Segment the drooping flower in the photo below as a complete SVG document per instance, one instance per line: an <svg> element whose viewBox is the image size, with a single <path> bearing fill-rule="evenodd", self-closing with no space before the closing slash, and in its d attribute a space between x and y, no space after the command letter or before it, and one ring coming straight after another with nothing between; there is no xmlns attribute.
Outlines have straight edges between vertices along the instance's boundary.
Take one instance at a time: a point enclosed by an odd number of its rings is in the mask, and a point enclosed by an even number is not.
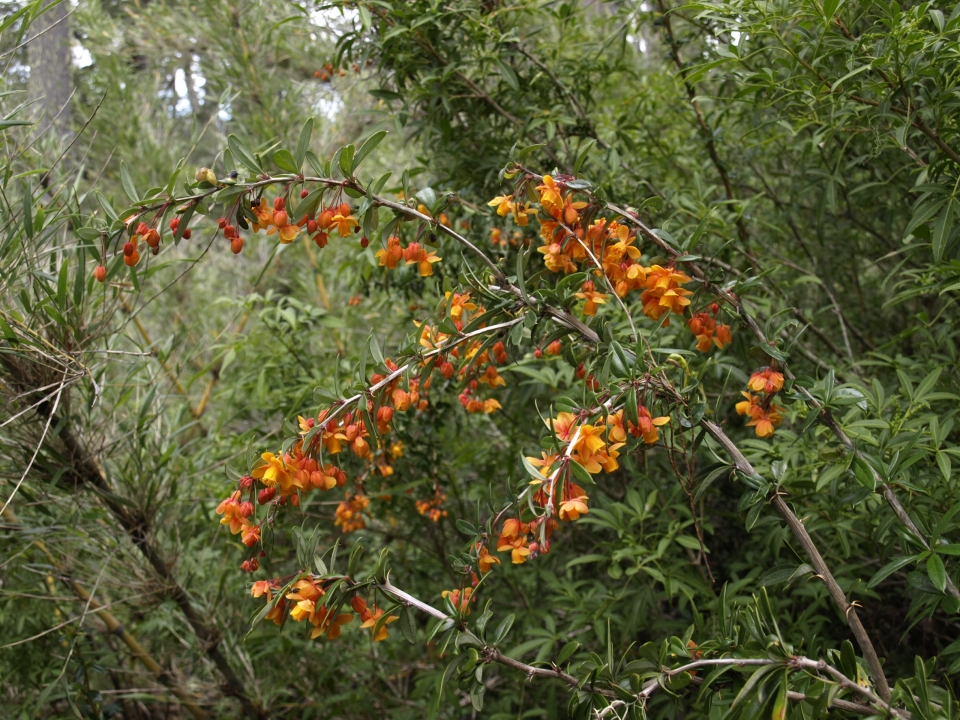
<svg viewBox="0 0 960 720"><path fill-rule="evenodd" d="M388 638L387 625L399 619L398 616L391 615L386 618L377 633L373 638L375 642L380 642ZM369 618L362 623L361 628L373 630L378 621L385 612L379 608L375 608Z"/></svg>
<svg viewBox="0 0 960 720"><path fill-rule="evenodd" d="M670 419L665 416L653 417L649 410L642 404L638 406L638 424L636 425L628 421L628 429L635 437L641 437L646 444L653 445L658 441L659 435L658 427L668 424Z"/></svg>
<svg viewBox="0 0 960 720"><path fill-rule="evenodd" d="M585 316L595 316L599 305L604 304L609 296L605 294L596 291L594 282L591 279L584 282L580 292L575 293L576 297L585 301L583 311Z"/></svg>
<svg viewBox="0 0 960 720"><path fill-rule="evenodd" d="M750 378L748 384L749 389L755 392L762 392L769 395L779 392L783 388L784 378L783 374L769 367L767 367L753 373Z"/></svg>

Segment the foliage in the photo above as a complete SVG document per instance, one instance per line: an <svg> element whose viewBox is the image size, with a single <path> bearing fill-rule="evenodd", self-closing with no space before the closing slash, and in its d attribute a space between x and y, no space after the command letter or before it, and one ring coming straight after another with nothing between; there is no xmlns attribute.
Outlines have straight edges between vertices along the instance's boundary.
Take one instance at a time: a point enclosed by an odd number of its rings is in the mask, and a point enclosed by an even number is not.
<svg viewBox="0 0 960 720"><path fill-rule="evenodd" d="M0 250L0 382L9 416L2 418L3 586L2 687L21 716L148 717L173 701L181 716L457 717L794 717L826 714L954 717L957 661L958 442L958 135L955 84L960 10L935 3L828 2L644 4L358 3L314 7L209 1L186 6L172 0L132 8L82 1L74 18L94 64L75 72L77 138L35 137L16 95L7 96ZM30 3L4 27L0 43L15 55L42 3ZM321 99L345 104L332 118L315 110Z"/></svg>

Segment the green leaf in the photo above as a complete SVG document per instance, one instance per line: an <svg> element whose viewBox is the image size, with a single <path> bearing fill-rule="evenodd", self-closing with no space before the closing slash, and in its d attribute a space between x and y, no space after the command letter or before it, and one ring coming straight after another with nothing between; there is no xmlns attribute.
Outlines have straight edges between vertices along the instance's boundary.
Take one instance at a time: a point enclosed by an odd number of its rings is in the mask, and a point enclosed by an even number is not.
<svg viewBox="0 0 960 720"><path fill-rule="evenodd" d="M870 465L859 455L854 455L853 466L854 474L859 483L871 491L876 490L876 477Z"/></svg>
<svg viewBox="0 0 960 720"><path fill-rule="evenodd" d="M514 91L520 91L520 86L519 79L513 68L504 62L498 57L496 60L497 65L503 78Z"/></svg>
<svg viewBox="0 0 960 720"><path fill-rule="evenodd" d="M428 720L436 720L442 700L444 688L448 680L456 671L459 665L467 658L467 654L460 654L453 659L447 666L438 682L436 695L430 706L427 716Z"/></svg>
<svg viewBox="0 0 960 720"><path fill-rule="evenodd" d="M562 665L580 648L580 643L576 641L570 641L562 648L555 662L558 667Z"/></svg>
<svg viewBox="0 0 960 720"><path fill-rule="evenodd" d="M176 233L175 233L174 238L175 244L178 244L182 237L186 229L188 229L189 223L196 208L195 204L191 203L184 212L179 216L180 218Z"/></svg>
<svg viewBox="0 0 960 720"><path fill-rule="evenodd" d="M22 209L24 230L28 238L32 239L34 235L33 217L32 210L32 195L28 186L25 182L23 186ZM102 196L98 191L98 198ZM115 219L115 213L114 216L111 220Z"/></svg>
<svg viewBox="0 0 960 720"><path fill-rule="evenodd" d="M495 631L494 636L493 644L497 645L505 638L514 623L515 615L511 613L499 624Z"/></svg>
<svg viewBox="0 0 960 720"><path fill-rule="evenodd" d="M581 464L576 461L571 459L569 463L572 472L576 479L583 483L592 485L596 483L591 475Z"/></svg>
<svg viewBox="0 0 960 720"><path fill-rule="evenodd" d="M121 160L120 167L121 182L125 192L132 202L135 203L139 202L139 196L136 190L133 180L125 163Z"/></svg>
<svg viewBox="0 0 960 720"><path fill-rule="evenodd" d="M867 584L867 588L873 588L895 572L908 565L916 561L917 555L913 555L896 558L882 567L872 577Z"/></svg>
<svg viewBox="0 0 960 720"><path fill-rule="evenodd" d="M353 172L354 164L354 145L351 144L344 147L339 151L338 164L345 177L351 177Z"/></svg>
<svg viewBox="0 0 960 720"><path fill-rule="evenodd" d="M824 0L823 7L825 19L828 25L829 24L845 0Z"/></svg>
<svg viewBox="0 0 960 720"><path fill-rule="evenodd" d="M68 288L69 257L65 257L59 271L57 287L57 304L61 311L65 311Z"/></svg>
<svg viewBox="0 0 960 720"><path fill-rule="evenodd" d="M577 175L587 158L591 149L593 148L596 142L592 137L582 144L573 168L573 173Z"/></svg>
<svg viewBox="0 0 960 720"><path fill-rule="evenodd" d="M401 632L406 640L413 645L417 640L417 629L415 621L413 608L409 606L404 606L401 612L399 623Z"/></svg>
<svg viewBox="0 0 960 720"><path fill-rule="evenodd" d="M234 135L228 135L228 146L231 152L237 160L255 174L263 173L263 169L246 146Z"/></svg>
<svg viewBox="0 0 960 720"><path fill-rule="evenodd" d="M944 563L938 555L932 554L927 561L927 574L932 584L942 593L946 587L946 573Z"/></svg>
<svg viewBox="0 0 960 720"><path fill-rule="evenodd" d="M541 481L545 480L545 477L541 474L540 470L530 463L526 456L521 453L521 461L524 468L530 476Z"/></svg>
<svg viewBox="0 0 960 720"><path fill-rule="evenodd" d="M294 156L295 165L297 169L296 172L302 167L310 146L315 118L311 117L307 119L302 127L298 140Z"/></svg>
<svg viewBox="0 0 960 720"><path fill-rule="evenodd" d="M958 205L957 201L951 198L947 203L934 225L931 243L934 260L940 262L942 258L953 227L954 218L954 214Z"/></svg>
<svg viewBox="0 0 960 720"><path fill-rule="evenodd" d="M291 153L285 149L279 149L273 155L273 161L280 169L297 174L299 173L299 167Z"/></svg>
<svg viewBox="0 0 960 720"><path fill-rule="evenodd" d="M383 139L388 132L382 130L375 133L365 140L357 150L353 160L353 167L352 171L355 173L366 156L370 154ZM377 193L382 187L382 182L379 187L372 192ZM385 178L381 178L383 179L385 183Z"/></svg>

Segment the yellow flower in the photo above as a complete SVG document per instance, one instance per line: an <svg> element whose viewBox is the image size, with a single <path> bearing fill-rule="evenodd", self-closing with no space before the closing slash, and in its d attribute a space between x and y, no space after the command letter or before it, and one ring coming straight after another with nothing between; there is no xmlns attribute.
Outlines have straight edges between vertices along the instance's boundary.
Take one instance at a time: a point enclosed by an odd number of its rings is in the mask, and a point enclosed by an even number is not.
<svg viewBox="0 0 960 720"><path fill-rule="evenodd" d="M511 196L505 195L496 197L488 203L488 206L497 206L497 214L504 217L512 211L513 204Z"/></svg>

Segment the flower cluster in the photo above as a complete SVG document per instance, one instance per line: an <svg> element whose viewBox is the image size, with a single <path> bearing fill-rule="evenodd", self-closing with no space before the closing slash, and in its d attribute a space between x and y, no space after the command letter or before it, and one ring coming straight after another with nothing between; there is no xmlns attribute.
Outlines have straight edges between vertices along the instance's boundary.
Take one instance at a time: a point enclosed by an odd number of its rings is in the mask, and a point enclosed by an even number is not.
<svg viewBox="0 0 960 720"><path fill-rule="evenodd" d="M732 342L732 334L729 326L725 324L718 324L716 318L719 312L719 305L714 303L711 307L712 316L706 312L695 313L687 322L688 327L697 339L697 349L701 352L708 352L714 344L720 350Z"/></svg>
<svg viewBox="0 0 960 720"><path fill-rule="evenodd" d="M441 505L446 501L447 496L438 489L435 493L434 497L427 501L421 500L417 500L415 504L418 514L429 517L434 523L439 522L440 518L448 515L447 510L441 508Z"/></svg>
<svg viewBox="0 0 960 720"><path fill-rule="evenodd" d="M438 257L434 251L426 248L416 241L409 243L406 247L402 247L400 237L393 236L387 239L387 246L377 251L376 256L380 265L390 270L397 268L402 260L407 265L416 264L421 276L425 277L433 275L432 264L440 262L442 258Z"/></svg>
<svg viewBox="0 0 960 720"><path fill-rule="evenodd" d="M736 410L739 415L743 415L749 418L747 425L755 428L756 435L761 438L769 438L774 432L774 428L780 425L783 419L782 414L784 408L773 403L773 398L782 389L784 380L783 374L770 367L766 367L753 373L748 382L748 388L754 392L744 391L740 393L745 399L736 404Z"/></svg>
<svg viewBox="0 0 960 720"><path fill-rule="evenodd" d="M337 507L335 513L335 526L339 526L344 534L348 534L364 528L366 525L363 513L368 508L370 503L369 498L361 493L359 493L345 497L343 501Z"/></svg>

